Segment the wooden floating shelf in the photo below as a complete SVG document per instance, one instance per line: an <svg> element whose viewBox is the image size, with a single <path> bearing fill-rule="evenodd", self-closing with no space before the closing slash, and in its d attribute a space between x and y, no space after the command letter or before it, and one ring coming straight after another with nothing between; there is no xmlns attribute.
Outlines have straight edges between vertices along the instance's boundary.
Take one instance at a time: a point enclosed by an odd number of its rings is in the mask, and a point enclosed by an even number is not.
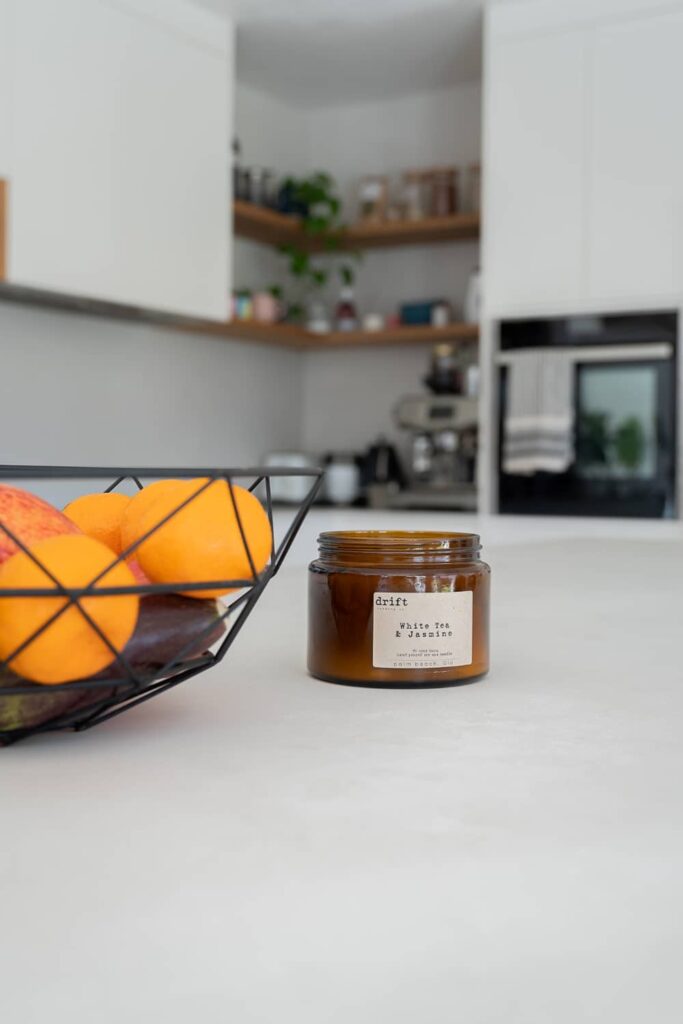
<svg viewBox="0 0 683 1024"><path fill-rule="evenodd" d="M363 331L331 332L325 335L318 335L305 332L309 338L308 347L326 348L331 347L353 347L379 345L414 344L427 343L477 341L479 334L478 325L455 323L445 327L417 326L403 326L371 332Z"/></svg>
<svg viewBox="0 0 683 1024"><path fill-rule="evenodd" d="M256 204L235 200L233 204L233 217L234 231L237 236L275 246L297 241L305 237L298 219Z"/></svg>
<svg viewBox="0 0 683 1024"><path fill-rule="evenodd" d="M207 320L106 301L9 284L0 280L0 301L16 302L47 309L58 309L127 322L152 324L189 334L199 334L238 341L263 343L296 349L324 349L330 347L347 347L356 348L376 345L433 344L440 342L465 342L476 341L479 335L478 324L455 323L442 327L420 326L401 326L374 332L359 331L318 334L292 324L274 324L251 321L225 321Z"/></svg>
<svg viewBox="0 0 683 1024"><path fill-rule="evenodd" d="M480 218L478 214L460 214L456 215L412 221L363 222L353 225L344 232L342 239L342 249L364 249L427 244L478 239L480 231ZM298 218L280 213L254 204L237 200L233 203L235 235L277 247L289 243L295 243L311 251L321 251L323 247L318 239L305 233Z"/></svg>
<svg viewBox="0 0 683 1024"><path fill-rule="evenodd" d="M314 333L293 325L256 323L252 321L234 321L226 324L205 324L195 329L201 332L247 341L257 341L300 349L324 349L334 347L366 347L380 345L415 344L435 344L439 342L456 342L477 341L479 334L478 324L454 323L444 327L418 326L405 326L369 332L363 331Z"/></svg>
<svg viewBox="0 0 683 1024"><path fill-rule="evenodd" d="M349 228L345 237L346 248L358 248L362 249L410 245L416 245L478 239L480 230L480 219L478 214L459 214L457 215L411 221L391 221L380 223L359 223Z"/></svg>

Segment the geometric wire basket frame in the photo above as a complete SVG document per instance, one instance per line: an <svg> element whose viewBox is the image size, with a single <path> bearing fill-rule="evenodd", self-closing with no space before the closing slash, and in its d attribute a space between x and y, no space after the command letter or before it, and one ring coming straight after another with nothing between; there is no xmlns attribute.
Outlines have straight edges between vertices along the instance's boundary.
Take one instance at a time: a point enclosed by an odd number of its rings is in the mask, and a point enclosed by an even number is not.
<svg viewBox="0 0 683 1024"><path fill-rule="evenodd" d="M103 490L110 492L128 482L141 489L145 480L205 478L206 482L120 555L113 555L111 564L85 587L73 588L63 586L0 518L0 529L43 570L55 585L49 588L0 589L0 600L11 596L65 598L63 606L0 663L0 710L4 700L18 696L38 703L35 708L55 708L40 724L3 731L0 727L0 747L38 733L66 729L78 731L88 729L130 709L215 665L225 656L269 581L277 574L319 490L323 474L321 469L292 469L120 468L0 466L0 483L18 485L25 480L104 480ZM218 479L226 481L244 549L251 573L248 579L214 580L198 583L180 580L167 583L93 588L112 566L134 556L137 547ZM135 668L123 651L118 652L80 602L83 597L95 598L118 594L167 595L190 589L195 591L222 589L238 592L225 596L226 608L163 664L146 669ZM113 659L108 669L96 677L46 686L13 677L8 664L69 608L75 606L110 650ZM268 566L258 575L232 488L236 482L259 495L266 509L273 534L273 546ZM311 487L302 502L292 509L292 520L279 543L275 543L271 479L292 476L309 478ZM219 625L223 636L216 648L195 653L204 640L208 641Z"/></svg>

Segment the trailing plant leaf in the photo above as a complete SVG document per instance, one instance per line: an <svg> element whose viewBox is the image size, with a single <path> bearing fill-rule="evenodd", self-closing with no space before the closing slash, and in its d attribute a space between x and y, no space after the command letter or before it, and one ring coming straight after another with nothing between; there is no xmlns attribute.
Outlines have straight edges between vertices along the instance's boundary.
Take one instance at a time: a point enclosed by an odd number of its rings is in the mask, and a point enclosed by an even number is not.
<svg viewBox="0 0 683 1024"><path fill-rule="evenodd" d="M345 286L350 286L354 284L355 278L355 274L353 268L346 264L339 267L339 273L342 281Z"/></svg>
<svg viewBox="0 0 683 1024"><path fill-rule="evenodd" d="M309 254L302 250L296 250L290 254L290 270L293 275L297 277L303 277L310 271L311 259Z"/></svg>
<svg viewBox="0 0 683 1024"><path fill-rule="evenodd" d="M329 218L321 216L307 218L304 223L304 228L307 233L311 235L319 235L324 233L329 229L330 223Z"/></svg>
<svg viewBox="0 0 683 1024"><path fill-rule="evenodd" d="M341 220L342 204L335 191L335 182L327 172L318 171L306 178L298 179L290 176L283 183L283 189L287 194L289 208L300 216L304 233L315 239L321 250L320 257L332 256L342 248L344 225ZM289 272L297 283L300 295L288 303L288 319L297 319L303 315L310 293L325 286L329 279L329 271L318 266L307 249L294 243L288 243L279 247L279 251L287 258ZM355 274L349 260L360 260L360 253L345 253L347 262L337 270L344 284L349 285L355 281ZM276 297L282 298L282 290Z"/></svg>

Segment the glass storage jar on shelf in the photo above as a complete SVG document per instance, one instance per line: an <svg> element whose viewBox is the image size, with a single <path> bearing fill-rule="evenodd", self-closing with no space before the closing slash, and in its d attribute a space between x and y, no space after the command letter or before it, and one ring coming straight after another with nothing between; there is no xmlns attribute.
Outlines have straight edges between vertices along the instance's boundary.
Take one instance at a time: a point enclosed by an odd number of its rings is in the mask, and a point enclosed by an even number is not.
<svg viewBox="0 0 683 1024"><path fill-rule="evenodd" d="M431 173L431 215L435 217L451 216L457 213L459 208L459 173L457 168L435 168Z"/></svg>
<svg viewBox="0 0 683 1024"><path fill-rule="evenodd" d="M423 171L408 171L403 174L402 201L403 210L405 219L411 221L419 221L426 216L424 196L424 188Z"/></svg>
<svg viewBox="0 0 683 1024"><path fill-rule="evenodd" d="M478 535L462 533L383 531L324 532L319 538L319 556L309 567L309 613L308 668L312 675L331 682L394 687L436 686L471 681L483 676L489 669L489 607L490 567L479 558L480 544Z"/></svg>

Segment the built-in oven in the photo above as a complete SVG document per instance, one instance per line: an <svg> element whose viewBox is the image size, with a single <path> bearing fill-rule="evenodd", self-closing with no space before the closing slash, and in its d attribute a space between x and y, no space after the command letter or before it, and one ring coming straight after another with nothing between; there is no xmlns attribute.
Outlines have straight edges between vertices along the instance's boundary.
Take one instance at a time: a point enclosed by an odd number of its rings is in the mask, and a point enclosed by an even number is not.
<svg viewBox="0 0 683 1024"><path fill-rule="evenodd" d="M677 314L657 313L508 321L501 323L498 355L499 391L498 500L501 513L647 517L672 517L676 515L676 445ZM570 458L553 471L546 468L535 470L533 456L520 473L518 463L504 456L509 443L511 374L520 372L519 354L532 351L537 354L523 365L533 368L535 358L549 352L561 352L570 374L570 414L562 429L571 429ZM536 436L529 445L539 444Z"/></svg>

